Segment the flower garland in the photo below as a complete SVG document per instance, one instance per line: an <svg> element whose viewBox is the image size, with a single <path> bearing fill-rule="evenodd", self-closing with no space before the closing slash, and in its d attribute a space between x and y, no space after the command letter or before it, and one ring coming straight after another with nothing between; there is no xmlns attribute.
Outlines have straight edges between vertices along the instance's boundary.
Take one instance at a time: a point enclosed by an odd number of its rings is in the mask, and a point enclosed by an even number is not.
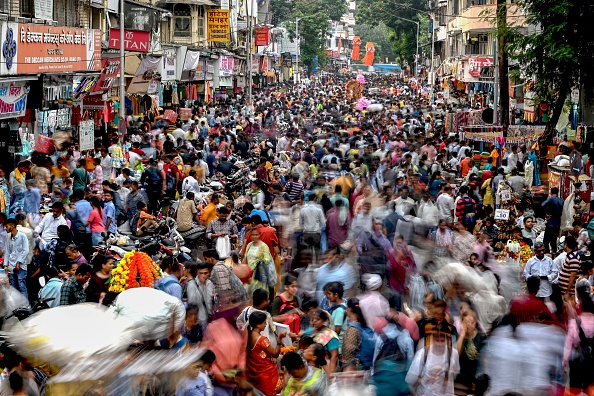
<svg viewBox="0 0 594 396"><path fill-rule="evenodd" d="M530 246L524 242L519 242L520 247L519 252L513 252L509 250L508 245L506 245L502 251L502 255L499 257L504 257L506 256L514 260L518 261L523 272L524 267L529 259L534 255ZM518 243L518 241L514 240L513 239L512 243Z"/></svg>
<svg viewBox="0 0 594 396"><path fill-rule="evenodd" d="M359 81L355 80L349 80L346 85L345 88L345 95L347 100L351 101L355 101L361 98L363 93L363 86Z"/></svg>
<svg viewBox="0 0 594 396"><path fill-rule="evenodd" d="M125 254L118 266L113 269L110 284L109 291L114 292L122 292L125 290L138 287L149 287L153 288L155 281L161 277L161 270L147 254L143 252L133 251Z"/></svg>

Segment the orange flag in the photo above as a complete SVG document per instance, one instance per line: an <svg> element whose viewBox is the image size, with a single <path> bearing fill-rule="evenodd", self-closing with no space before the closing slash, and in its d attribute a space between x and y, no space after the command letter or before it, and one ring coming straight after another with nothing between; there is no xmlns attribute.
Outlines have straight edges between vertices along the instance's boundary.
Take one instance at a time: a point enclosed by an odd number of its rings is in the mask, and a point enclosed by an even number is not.
<svg viewBox="0 0 594 396"><path fill-rule="evenodd" d="M374 43L372 42L367 42L366 45L366 53L362 61L364 65L368 66L372 66L374 62L374 54L375 50Z"/></svg>
<svg viewBox="0 0 594 396"><path fill-rule="evenodd" d="M351 58L353 60L360 60L360 46L362 42L361 38L358 36L354 36L353 40L353 44Z"/></svg>

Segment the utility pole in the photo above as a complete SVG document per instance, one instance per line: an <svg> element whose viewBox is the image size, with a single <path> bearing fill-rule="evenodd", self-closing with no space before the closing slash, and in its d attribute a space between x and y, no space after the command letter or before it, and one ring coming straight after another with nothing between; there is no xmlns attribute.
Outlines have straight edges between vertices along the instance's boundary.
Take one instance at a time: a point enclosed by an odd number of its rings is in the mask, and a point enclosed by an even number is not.
<svg viewBox="0 0 594 396"><path fill-rule="evenodd" d="M299 26L299 22L302 18L296 18L296 38L297 42L296 65L294 73L294 83L296 84L300 82L299 64L300 52L300 47Z"/></svg>
<svg viewBox="0 0 594 396"><path fill-rule="evenodd" d="M433 15L430 16L431 20L430 22L431 30L431 60L429 77L430 79L429 84L430 82L430 101L433 102L434 88L435 79L434 74L434 39L434 34L435 28L433 20Z"/></svg>
<svg viewBox="0 0 594 396"><path fill-rule="evenodd" d="M124 5L124 0L120 0L120 5L119 3L120 11L119 25L120 31L120 90L119 94L120 98L119 101L120 123L121 127L119 133L123 136L123 130L124 122L126 117L125 106L125 98L126 94L125 89L125 49L124 45L125 37L125 31L124 24L125 26Z"/></svg>
<svg viewBox="0 0 594 396"><path fill-rule="evenodd" d="M503 128L504 137L508 135L507 134L509 123L509 90L508 67L508 57L506 51L506 31L507 5L506 0L497 0L497 46L498 44L497 52L499 87L499 97L501 124Z"/></svg>
<svg viewBox="0 0 594 396"><path fill-rule="evenodd" d="M493 101L493 125L499 125L499 90L500 86L499 81L499 72L498 49L498 40L495 38L493 46L494 68L494 78Z"/></svg>
<svg viewBox="0 0 594 396"><path fill-rule="evenodd" d="M246 4L247 16L248 21L247 22L248 33L247 42L247 53L248 57L247 64L248 62L247 71L247 104L248 102L247 108L250 109L252 108L252 30L251 11L252 0L247 0L251 3Z"/></svg>

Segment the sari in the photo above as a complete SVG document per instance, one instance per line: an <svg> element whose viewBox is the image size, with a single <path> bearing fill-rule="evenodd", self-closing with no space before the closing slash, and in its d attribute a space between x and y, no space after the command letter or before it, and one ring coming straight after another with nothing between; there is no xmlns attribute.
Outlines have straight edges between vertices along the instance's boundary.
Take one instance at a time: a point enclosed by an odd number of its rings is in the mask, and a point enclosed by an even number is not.
<svg viewBox="0 0 594 396"><path fill-rule="evenodd" d="M262 242L260 246L254 246L252 241L247 246L245 255L247 263L252 272L251 278L245 284L248 295L252 295L254 290L261 288L267 290L267 288L274 287L276 283L276 273L273 278L269 267L275 268L269 248L266 243Z"/></svg>
<svg viewBox="0 0 594 396"><path fill-rule="evenodd" d="M284 384L282 379L279 374L278 367L276 359L268 355L265 350L271 345L269 339L264 336L260 336L254 346L248 351L247 368L247 378L253 386L266 396L273 396L279 393L282 389Z"/></svg>
<svg viewBox="0 0 594 396"><path fill-rule="evenodd" d="M289 317L281 323L289 326L290 332L295 333L299 333L300 329L300 321L301 317L295 313L287 314L292 310L299 309L299 302L296 296L292 301L286 300L282 294L282 293L277 296L282 302L279 311L279 315L286 315Z"/></svg>
<svg viewBox="0 0 594 396"><path fill-rule="evenodd" d="M306 331L306 335L310 335L313 339L315 343L321 344L325 349L328 352L335 349L338 349L339 343L339 338L336 332L327 327L325 327L316 333L313 332L309 334Z"/></svg>

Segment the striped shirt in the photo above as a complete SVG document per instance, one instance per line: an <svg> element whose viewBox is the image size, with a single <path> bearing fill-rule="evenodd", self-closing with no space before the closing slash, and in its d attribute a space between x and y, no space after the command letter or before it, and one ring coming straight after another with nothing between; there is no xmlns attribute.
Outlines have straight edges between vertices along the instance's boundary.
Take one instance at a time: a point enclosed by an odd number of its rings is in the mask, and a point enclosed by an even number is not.
<svg viewBox="0 0 594 396"><path fill-rule="evenodd" d="M568 291L569 281L572 273L575 273L576 279L580 271L580 256L577 251L570 251L567 255L559 274L559 284L561 291L563 294ZM569 289L569 295L575 295L575 290L573 287Z"/></svg>

